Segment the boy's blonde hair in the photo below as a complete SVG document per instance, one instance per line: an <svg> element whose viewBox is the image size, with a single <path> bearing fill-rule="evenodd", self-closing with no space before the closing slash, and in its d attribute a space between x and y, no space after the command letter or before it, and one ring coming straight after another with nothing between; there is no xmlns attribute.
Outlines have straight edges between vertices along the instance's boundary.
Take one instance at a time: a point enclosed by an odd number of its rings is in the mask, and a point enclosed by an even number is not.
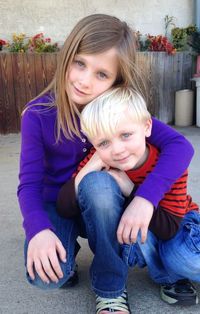
<svg viewBox="0 0 200 314"><path fill-rule="evenodd" d="M81 128L84 134L90 139L94 139L97 135L101 134L106 135L113 135L116 131L117 126L119 121L123 115L128 115L133 121L133 123L143 123L150 119L151 117L143 97L141 95L130 88L126 87L118 87L107 91L85 106L81 114L80 121L81 119Z"/></svg>

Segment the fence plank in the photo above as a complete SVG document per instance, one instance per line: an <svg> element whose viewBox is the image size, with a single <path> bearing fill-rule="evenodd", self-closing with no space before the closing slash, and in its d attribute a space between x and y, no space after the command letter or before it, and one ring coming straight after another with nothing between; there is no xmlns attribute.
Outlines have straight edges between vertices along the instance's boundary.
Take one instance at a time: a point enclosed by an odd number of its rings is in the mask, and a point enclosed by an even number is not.
<svg viewBox="0 0 200 314"><path fill-rule="evenodd" d="M2 67L2 63L0 59L0 130L2 134L6 133L6 118L4 105L6 104L4 104L5 100L4 89L3 83L4 85L3 78Z"/></svg>
<svg viewBox="0 0 200 314"><path fill-rule="evenodd" d="M2 133L5 133L16 132L20 129L18 129L17 120L17 113L15 100L14 85L13 79L12 60L12 55L8 53L2 53L0 59L1 67L2 83L3 81L2 88L2 94L4 97L3 101L4 109L3 107L4 113L4 120L3 124L5 124L5 127Z"/></svg>
<svg viewBox="0 0 200 314"><path fill-rule="evenodd" d="M25 104L26 100L26 89L25 85L24 66L24 54L13 53L12 55L11 53L12 65L12 69L14 74L13 77L13 83L15 99L16 115L16 120L17 130L21 129L20 128L20 119L22 107L22 104Z"/></svg>

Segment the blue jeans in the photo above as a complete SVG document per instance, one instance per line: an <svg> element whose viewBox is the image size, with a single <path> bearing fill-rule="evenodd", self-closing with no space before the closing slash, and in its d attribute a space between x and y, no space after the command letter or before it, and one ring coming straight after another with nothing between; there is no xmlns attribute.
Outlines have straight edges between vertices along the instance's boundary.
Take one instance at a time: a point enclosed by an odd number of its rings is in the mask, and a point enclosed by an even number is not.
<svg viewBox="0 0 200 314"><path fill-rule="evenodd" d="M148 238L144 245L139 240L136 245L140 250L148 267L149 274L154 281L160 284L173 283L178 280L186 278L200 283L200 214L194 210L185 215L182 221L179 229L176 235L172 239L165 241L159 240L152 232L148 231ZM129 255L129 265L132 266L137 263L137 258L138 250ZM134 245L131 251L134 251Z"/></svg>
<svg viewBox="0 0 200 314"><path fill-rule="evenodd" d="M72 276L75 263L75 256L78 250L78 244L76 241L78 234L78 229L76 221L72 219L64 219L57 214L56 209L56 203L46 203L45 208L53 225L55 228L55 233L61 241L67 253L67 260L66 264L60 261L61 268L63 272L63 278L57 283L51 282L48 284L43 282L35 272L35 280L31 279L27 272L27 278L29 282L33 285L45 290L55 289L60 287ZM25 266L27 259L27 252L28 244L25 240L24 250L25 262Z"/></svg>
<svg viewBox="0 0 200 314"><path fill-rule="evenodd" d="M126 282L128 267L122 257L122 246L118 243L116 233L120 218L123 212L124 198L117 183L110 175L105 172L91 172L85 176L79 184L78 193L78 199L86 229L87 236L90 248L94 254L94 258L90 270L90 272L92 287L96 294L103 297L112 297L119 296L124 291Z"/></svg>
<svg viewBox="0 0 200 314"><path fill-rule="evenodd" d="M119 222L124 209L124 198L116 181L107 172L91 172L83 178L79 185L78 194L78 199L86 229L88 239L90 247L94 254L94 258L90 270L91 281L93 290L101 297L117 297L122 293L126 285L128 266L133 266L137 265L141 267L147 266L150 275L153 280L158 283L173 283L178 280L185 278L200 281L200 219L199 213L194 212L188 213L182 223L179 231L174 238L167 241L160 240L150 231L148 231L148 237L146 242L142 245L139 236L136 244L128 245L120 245L117 240L116 233Z"/></svg>

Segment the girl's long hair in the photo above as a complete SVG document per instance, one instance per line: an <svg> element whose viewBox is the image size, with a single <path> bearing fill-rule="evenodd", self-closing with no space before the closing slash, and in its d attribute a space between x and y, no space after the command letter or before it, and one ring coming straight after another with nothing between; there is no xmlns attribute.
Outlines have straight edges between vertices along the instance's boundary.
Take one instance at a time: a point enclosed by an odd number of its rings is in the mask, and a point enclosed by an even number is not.
<svg viewBox="0 0 200 314"><path fill-rule="evenodd" d="M74 103L69 100L66 90L66 79L69 68L74 58L77 53L84 54L99 54L112 48L116 49L119 63L118 72L118 76L113 86L129 86L141 94L147 100L146 84L141 71L136 65L136 60L137 40L134 32L127 24L116 17L103 14L94 14L84 18L78 22L67 38L60 52L59 53L56 72L52 81L36 98L48 92L53 92L55 96L55 102L54 104L57 108L57 140L60 138L61 130L65 137L72 139L74 134L80 137L80 134L77 117L80 114L78 109Z"/></svg>

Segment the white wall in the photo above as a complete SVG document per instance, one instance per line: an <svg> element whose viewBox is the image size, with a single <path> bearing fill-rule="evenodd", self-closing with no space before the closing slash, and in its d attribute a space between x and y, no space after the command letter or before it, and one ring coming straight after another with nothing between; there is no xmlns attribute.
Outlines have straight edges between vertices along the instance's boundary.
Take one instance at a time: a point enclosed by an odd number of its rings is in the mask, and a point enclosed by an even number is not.
<svg viewBox="0 0 200 314"><path fill-rule="evenodd" d="M80 18L93 13L105 13L118 16L120 18L127 21L132 26L143 34L149 33L153 35L164 33L164 17L167 15L175 17L176 26L180 27L184 27L194 22L194 8L195 0L180 0L176 1L172 0L88 0L27 0L0 0L0 38L5 39L10 39L13 32L19 33L22 32L29 36L34 35L39 32L44 32L46 37L51 37L54 41L63 42L72 28Z"/></svg>

